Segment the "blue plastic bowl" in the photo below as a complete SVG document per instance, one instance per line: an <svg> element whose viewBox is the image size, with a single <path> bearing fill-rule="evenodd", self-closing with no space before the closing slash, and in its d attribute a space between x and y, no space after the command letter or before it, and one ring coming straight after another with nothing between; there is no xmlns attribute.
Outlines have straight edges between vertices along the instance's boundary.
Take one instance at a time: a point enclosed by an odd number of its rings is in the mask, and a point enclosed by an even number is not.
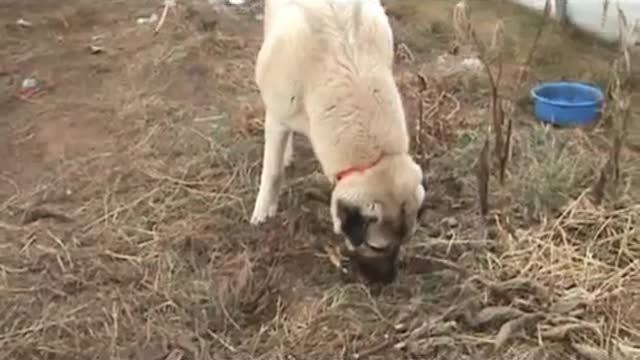
<svg viewBox="0 0 640 360"><path fill-rule="evenodd" d="M534 100L534 112L536 117L545 122L558 125L583 125L588 124L594 121L598 118L604 98L602 90L595 86L579 82L565 81L555 81L540 84L531 90L531 95Z"/></svg>

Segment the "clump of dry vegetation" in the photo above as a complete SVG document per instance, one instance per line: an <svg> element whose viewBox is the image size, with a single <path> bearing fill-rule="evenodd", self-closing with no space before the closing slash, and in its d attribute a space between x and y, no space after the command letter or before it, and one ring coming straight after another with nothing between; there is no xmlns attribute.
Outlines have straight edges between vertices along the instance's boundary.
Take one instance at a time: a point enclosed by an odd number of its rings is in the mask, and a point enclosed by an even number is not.
<svg viewBox="0 0 640 360"><path fill-rule="evenodd" d="M558 25L504 3L484 0L469 13L457 13L466 35L472 23L477 37L454 37L453 1L426 2L421 0L386 1L398 38L398 77L414 135L413 151L431 175L432 209L404 254L400 279L386 288L368 287L336 271L324 249L333 239L326 201L327 184L320 175L307 143L295 141L300 151L289 175L280 214L263 227L248 227L248 212L258 186L262 108L251 75L262 28L259 1L240 7L178 4L170 9L159 32L131 21L131 15L162 11L143 1L128 1L126 6L75 0L58 9L60 17L50 17L47 5L21 7L22 15L36 25L31 28L6 27L0 30L0 58L14 62L0 70L4 94L13 92L22 75L10 69L33 67L42 73L60 74L51 90L29 104L3 96L11 121L0 119L1 128L11 134L10 149L30 166L16 166L0 146L8 166L0 171L0 222L0 359L46 359L131 358L148 360L265 359L386 359L390 358L485 359L632 359L640 356L640 277L637 260L640 254L637 160L619 137L624 131L608 131L603 120L595 129L557 130L532 121L517 97L539 78L554 77L560 70L576 75L576 57L593 57L577 78L618 69L613 79L606 114L612 129L622 129L632 88L626 86L624 59L612 67L594 54L583 55L581 45L565 35L544 29ZM481 55L477 44L487 44L483 68L462 66L463 60ZM100 34L104 54L75 53ZM495 114L503 112L501 151L495 151ZM545 58L543 54L558 46L568 47L567 60ZM15 2L0 17L12 23L19 4ZM93 147L72 152L78 138L87 139ZM478 204L479 191L486 191L485 217ZM486 190L477 179L478 169L486 169ZM51 44L48 33L63 35L64 42ZM50 126L75 135L72 140L51 131ZM98 131L73 132L99 125ZM41 157L62 147L66 151ZM67 61L51 62L51 55Z"/></svg>
<svg viewBox="0 0 640 360"><path fill-rule="evenodd" d="M524 331L546 345L563 338L573 344L572 351L588 358L626 358L637 355L638 325L636 318L623 326L620 319L631 315L628 311L638 295L634 287L640 279L633 259L638 255L627 249L639 246L640 238L633 228L638 221L639 209L629 198L631 174L637 171L631 157L622 155L621 125L628 123L630 87L620 90L621 77L628 80L631 71L620 72L618 64L629 58L629 53L623 50L620 60L613 61L615 72L609 77L617 90L609 114L618 124L618 129L603 146L593 129L558 130L543 125L520 122L515 127L514 118L522 115L515 106L505 111L503 91L520 92L519 87L527 88L536 72L535 55L538 43L544 41L544 19L548 16L549 2L533 40L533 44L518 74L507 87L500 84L504 67L499 38L504 35L504 22L497 22L490 46L486 46L479 40L464 0L453 7L453 28L459 46L472 45L486 72L489 89L489 116L488 132L457 128L458 142L438 163L450 162L469 165L455 171L456 177L467 178L475 172L477 184L466 180L461 182L478 193L480 214L488 215L493 206L492 216L498 229L495 252L486 258L482 269L468 280L482 285L472 291L477 294L477 300L469 300L479 313L470 312L463 316L470 325L478 321L474 316L487 316L505 319L492 342L499 349L512 334ZM526 295L505 296L506 291L491 295L497 281L513 282L515 287L528 289ZM626 178L626 187L611 183L606 180ZM610 189L607 203L603 203L605 185ZM492 190L489 185L493 178L497 181Z"/></svg>

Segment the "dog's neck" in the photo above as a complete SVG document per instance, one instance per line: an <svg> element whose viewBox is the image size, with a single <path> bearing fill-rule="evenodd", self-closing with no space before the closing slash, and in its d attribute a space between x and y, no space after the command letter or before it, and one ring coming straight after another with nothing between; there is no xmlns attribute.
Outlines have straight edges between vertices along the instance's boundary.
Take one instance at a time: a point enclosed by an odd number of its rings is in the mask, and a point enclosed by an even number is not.
<svg viewBox="0 0 640 360"><path fill-rule="evenodd" d="M374 167L379 164L382 160L385 154L380 154L373 162L361 164L356 164L338 172L335 177L335 181L336 183L345 178L353 174L363 172L368 170Z"/></svg>
<svg viewBox="0 0 640 360"><path fill-rule="evenodd" d="M309 122L307 134L311 141L316 156L322 166L324 174L332 181L346 173L358 172L361 167L380 162L380 154L387 156L409 153L409 139L401 97L396 85L390 68L380 65L353 69L344 69L339 61L333 61L330 56L321 63L315 75L308 80L303 97L305 112Z"/></svg>

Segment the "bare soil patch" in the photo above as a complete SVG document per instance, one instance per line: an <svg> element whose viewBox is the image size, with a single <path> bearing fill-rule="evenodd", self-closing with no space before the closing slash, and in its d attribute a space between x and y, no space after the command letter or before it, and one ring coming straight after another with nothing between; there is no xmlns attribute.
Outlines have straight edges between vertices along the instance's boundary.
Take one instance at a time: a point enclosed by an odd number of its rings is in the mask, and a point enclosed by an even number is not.
<svg viewBox="0 0 640 360"><path fill-rule="evenodd" d="M450 14L454 1L386 1L399 44L397 76L415 139L414 150L430 175L432 207L415 239L405 251L399 281L380 289L341 275L331 264L322 248L334 239L324 198L328 189L304 139L298 139L295 166L289 175L279 215L263 227L250 227L247 222L257 189L262 147L262 107L253 79L253 66L261 38L260 3L233 6L178 2L156 36L155 24L139 24L136 19L161 13L161 4L142 0L107 2L72 0L61 3L52 1L6 1L0 10L0 298L0 359L462 359L632 359L640 357L640 301L639 166L632 142L622 153L620 185L607 187L606 202L596 206L589 192L607 158L610 140L603 128L561 131L543 127L530 118L526 97L514 93L510 105L517 124L505 187L492 180L489 217L480 217L474 165L485 138L490 99L485 75L460 66L466 54L452 54ZM562 76L605 82L612 50L581 37L563 34L549 29L535 64L531 81ZM497 18L505 20L513 62L505 64L505 78L516 77L517 65L528 49L537 18L518 8L486 0L473 14L481 36L489 39ZM41 91L26 99L18 97L24 78L37 78ZM21 17L32 26L15 24ZM562 48L565 56L549 56Z"/></svg>

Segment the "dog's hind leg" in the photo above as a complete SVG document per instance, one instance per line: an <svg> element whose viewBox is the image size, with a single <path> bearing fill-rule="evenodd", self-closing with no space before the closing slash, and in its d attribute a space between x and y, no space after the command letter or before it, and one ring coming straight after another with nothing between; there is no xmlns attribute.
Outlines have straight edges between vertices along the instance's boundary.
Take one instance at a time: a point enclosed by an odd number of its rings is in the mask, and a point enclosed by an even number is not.
<svg viewBox="0 0 640 360"><path fill-rule="evenodd" d="M254 225L262 223L269 218L275 215L278 205L278 199L284 173L286 152L291 152L287 148L291 146L292 136L291 130L287 128L267 110L265 118L265 128L264 151L262 165L262 169L258 193L251 218L250 223Z"/></svg>
<svg viewBox="0 0 640 360"><path fill-rule="evenodd" d="M294 159L293 138L293 133L290 133L287 139L287 141L284 152L284 167L287 168L292 165Z"/></svg>

